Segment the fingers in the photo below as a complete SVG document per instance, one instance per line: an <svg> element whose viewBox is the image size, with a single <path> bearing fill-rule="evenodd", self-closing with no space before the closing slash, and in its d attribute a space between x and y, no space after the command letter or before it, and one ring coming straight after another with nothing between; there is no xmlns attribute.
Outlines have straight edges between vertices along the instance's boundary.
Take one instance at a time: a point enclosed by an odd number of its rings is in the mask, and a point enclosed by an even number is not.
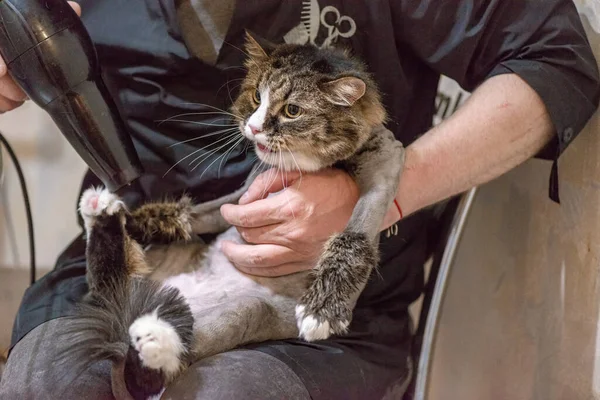
<svg viewBox="0 0 600 400"><path fill-rule="evenodd" d="M282 246L266 244L260 245L253 245L239 244L228 241L222 241L221 249L230 262L242 271L253 275L264 276L278 276L292 273L303 270L300 263L297 263L295 252L286 247Z"/></svg>
<svg viewBox="0 0 600 400"><path fill-rule="evenodd" d="M2 113L13 110L17 108L23 104L23 102L16 102L6 98L0 95L0 113Z"/></svg>
<svg viewBox="0 0 600 400"><path fill-rule="evenodd" d="M254 228L237 228L240 235L245 242L252 244L263 244L267 243L274 244L283 244L276 239L283 236L277 233L277 228L282 225L276 225L274 226L269 226Z"/></svg>
<svg viewBox="0 0 600 400"><path fill-rule="evenodd" d="M247 204L266 197L271 193L276 193L291 185L301 176L299 172L295 171L286 172L282 172L277 169L270 169L257 176L246 192L239 201L239 205Z"/></svg>
<svg viewBox="0 0 600 400"><path fill-rule="evenodd" d="M282 231L290 229L283 224L278 224L276 225L272 225L254 228L247 228L237 227L238 232L244 241L251 244L269 244L286 245L290 244L290 239L286 236L290 236L294 237L299 235L289 235L289 232Z"/></svg>
<svg viewBox="0 0 600 400"><path fill-rule="evenodd" d="M73 1L68 1L69 4L80 17L81 15L81 8L79 4Z"/></svg>
<svg viewBox="0 0 600 400"><path fill-rule="evenodd" d="M250 228L262 227L287 221L294 217L299 212L300 208L296 201L290 199L288 204L285 199L276 196L270 198L253 202L249 204L242 205L226 204L222 206L220 210L223 217L228 223L237 227Z"/></svg>
<svg viewBox="0 0 600 400"><path fill-rule="evenodd" d="M281 276L290 275L301 271L305 271L311 269L309 265L302 263L290 263L275 267L239 268L242 272L251 275L265 277L277 277Z"/></svg>
<svg viewBox="0 0 600 400"><path fill-rule="evenodd" d="M0 79L0 95L7 100L17 103L21 103L26 100L27 96L26 95L10 76L6 72Z"/></svg>
<svg viewBox="0 0 600 400"><path fill-rule="evenodd" d="M6 64L0 56L0 113L10 111L20 106L28 98L25 94L15 82L9 74Z"/></svg>

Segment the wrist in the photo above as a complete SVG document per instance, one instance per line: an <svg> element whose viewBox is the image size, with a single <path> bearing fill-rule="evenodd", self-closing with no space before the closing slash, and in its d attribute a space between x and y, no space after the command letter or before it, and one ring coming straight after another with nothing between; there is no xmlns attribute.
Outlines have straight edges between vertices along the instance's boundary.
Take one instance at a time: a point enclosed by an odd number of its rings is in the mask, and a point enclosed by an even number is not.
<svg viewBox="0 0 600 400"><path fill-rule="evenodd" d="M400 221L403 217L403 212L396 198L394 198L393 203L395 206L398 212L399 219Z"/></svg>
<svg viewBox="0 0 600 400"><path fill-rule="evenodd" d="M424 186L417 183L423 182L425 178L423 175L425 165L423 164L421 155L419 153L419 149L413 145L409 145L405 151L405 161L404 166L394 201L390 208L398 208L397 213L399 216L398 220L411 214L423 207L421 199L423 197L421 192Z"/></svg>

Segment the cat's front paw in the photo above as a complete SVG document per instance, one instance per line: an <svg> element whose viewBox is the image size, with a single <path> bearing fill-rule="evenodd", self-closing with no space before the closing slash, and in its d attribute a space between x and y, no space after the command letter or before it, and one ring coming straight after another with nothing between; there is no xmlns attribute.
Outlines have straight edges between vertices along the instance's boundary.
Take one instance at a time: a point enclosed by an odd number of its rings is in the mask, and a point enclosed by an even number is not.
<svg viewBox="0 0 600 400"><path fill-rule="evenodd" d="M377 248L367 240L365 235L353 232L344 232L333 237L326 245L325 250L314 271L314 279L306 292L301 298L296 308L296 318L300 337L307 341L323 340L328 338L332 335L341 335L346 334L351 321L353 306L377 262Z"/></svg>
<svg viewBox="0 0 600 400"><path fill-rule="evenodd" d="M350 323L352 311L348 309L340 310L339 314L335 308L337 307L323 307L319 309L309 308L306 305L300 304L296 306L296 316L299 332L299 336L303 339L309 342L328 339L331 335L341 335L345 334Z"/></svg>
<svg viewBox="0 0 600 400"><path fill-rule="evenodd" d="M145 367L162 371L168 375L174 374L178 372L182 365L180 357L184 350L184 346L177 332L173 326L153 313L145 315L135 320L129 329L129 333L132 346L138 351L140 360Z"/></svg>

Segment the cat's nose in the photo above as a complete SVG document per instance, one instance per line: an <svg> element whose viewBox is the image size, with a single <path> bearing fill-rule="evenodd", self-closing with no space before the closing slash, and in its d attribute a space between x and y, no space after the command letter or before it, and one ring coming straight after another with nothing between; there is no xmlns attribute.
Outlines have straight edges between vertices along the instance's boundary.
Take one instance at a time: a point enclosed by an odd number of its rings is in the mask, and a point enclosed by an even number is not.
<svg viewBox="0 0 600 400"><path fill-rule="evenodd" d="M262 132L262 129L258 127L251 124L248 125L253 135L255 135Z"/></svg>

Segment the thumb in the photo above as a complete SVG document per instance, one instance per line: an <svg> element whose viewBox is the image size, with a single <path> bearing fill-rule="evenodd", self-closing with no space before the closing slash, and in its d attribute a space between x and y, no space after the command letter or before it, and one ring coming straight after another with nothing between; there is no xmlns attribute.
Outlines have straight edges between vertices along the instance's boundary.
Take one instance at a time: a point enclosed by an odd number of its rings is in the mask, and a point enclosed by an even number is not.
<svg viewBox="0 0 600 400"><path fill-rule="evenodd" d="M276 193L293 184L301 175L298 171L292 171L288 172L282 171L276 168L271 169L266 171L257 176L245 193L239 200L238 204L242 205L266 198L271 193Z"/></svg>
<svg viewBox="0 0 600 400"><path fill-rule="evenodd" d="M79 16L81 17L81 8L79 4L73 1L68 1L69 4L78 15Z"/></svg>

